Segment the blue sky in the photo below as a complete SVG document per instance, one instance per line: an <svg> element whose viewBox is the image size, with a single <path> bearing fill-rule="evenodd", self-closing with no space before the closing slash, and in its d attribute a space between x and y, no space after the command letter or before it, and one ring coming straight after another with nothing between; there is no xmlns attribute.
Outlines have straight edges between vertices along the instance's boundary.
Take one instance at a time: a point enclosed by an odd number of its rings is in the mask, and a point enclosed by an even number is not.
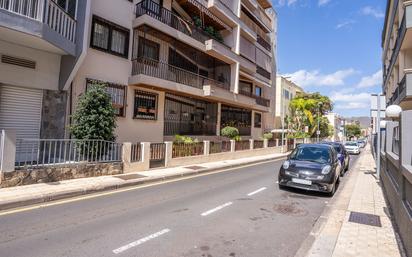
<svg viewBox="0 0 412 257"><path fill-rule="evenodd" d="M384 20L384 14L387 0L273 0L275 10L278 14L278 73L287 76L292 80L303 87L308 92L318 92L330 96L335 105L334 111L345 116L369 116L369 95L380 91L382 81L381 66L381 33Z"/></svg>

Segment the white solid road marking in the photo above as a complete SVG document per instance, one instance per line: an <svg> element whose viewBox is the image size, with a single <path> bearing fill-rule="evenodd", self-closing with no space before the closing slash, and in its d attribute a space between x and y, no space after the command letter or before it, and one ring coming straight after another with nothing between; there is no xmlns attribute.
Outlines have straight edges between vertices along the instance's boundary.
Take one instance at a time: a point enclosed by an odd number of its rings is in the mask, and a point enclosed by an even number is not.
<svg viewBox="0 0 412 257"><path fill-rule="evenodd" d="M130 243L126 245L120 247L114 250L113 249L113 253L118 254L123 252L133 247L135 247L148 241L158 237L171 231L169 230L171 229L164 229L160 231L146 237L140 239L136 241Z"/></svg>
<svg viewBox="0 0 412 257"><path fill-rule="evenodd" d="M205 212L200 215L202 216L206 216L215 212L224 208L233 204L233 202L228 202L224 204L212 209Z"/></svg>
<svg viewBox="0 0 412 257"><path fill-rule="evenodd" d="M267 189L266 187L263 187L259 189L248 194L246 195L251 196L258 193Z"/></svg>

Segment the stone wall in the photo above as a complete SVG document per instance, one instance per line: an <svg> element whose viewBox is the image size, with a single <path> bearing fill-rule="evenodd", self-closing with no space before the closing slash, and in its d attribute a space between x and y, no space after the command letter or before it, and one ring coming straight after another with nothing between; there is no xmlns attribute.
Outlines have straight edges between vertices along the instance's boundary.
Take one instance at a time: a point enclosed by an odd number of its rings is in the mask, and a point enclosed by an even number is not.
<svg viewBox="0 0 412 257"><path fill-rule="evenodd" d="M82 164L66 166L58 166L27 170L15 170L17 171L3 173L1 180L0 187L1 188L40 183L56 182L58 181L71 179L109 175L114 175L123 173L123 165L120 161L116 163L109 163L87 164Z"/></svg>
<svg viewBox="0 0 412 257"><path fill-rule="evenodd" d="M43 90L43 101L41 127L41 132L40 138L45 139L59 139L64 138L65 132L65 126L67 98L67 92L63 91Z"/></svg>

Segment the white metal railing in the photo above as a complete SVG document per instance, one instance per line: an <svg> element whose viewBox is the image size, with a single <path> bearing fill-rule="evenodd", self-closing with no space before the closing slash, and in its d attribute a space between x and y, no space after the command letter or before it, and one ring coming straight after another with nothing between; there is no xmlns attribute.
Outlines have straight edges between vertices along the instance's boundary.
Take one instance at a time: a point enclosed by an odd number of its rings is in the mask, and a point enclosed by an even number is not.
<svg viewBox="0 0 412 257"><path fill-rule="evenodd" d="M70 41L75 42L76 24L76 20L72 17L62 8L52 0L0 0L0 8L16 14L24 16L32 19L37 20L46 24L52 29Z"/></svg>
<svg viewBox="0 0 412 257"><path fill-rule="evenodd" d="M67 39L73 42L75 41L76 25L76 20L72 17L63 9L52 0L45 0L45 7L44 22L51 28Z"/></svg>
<svg viewBox="0 0 412 257"><path fill-rule="evenodd" d="M2 163L3 159L4 149L4 130L0 130L0 171L4 170L3 169Z"/></svg>
<svg viewBox="0 0 412 257"><path fill-rule="evenodd" d="M118 162L121 161L122 144L110 141L98 140L57 139L17 139L16 144L16 169L22 169L39 168L52 165L63 165L85 163Z"/></svg>

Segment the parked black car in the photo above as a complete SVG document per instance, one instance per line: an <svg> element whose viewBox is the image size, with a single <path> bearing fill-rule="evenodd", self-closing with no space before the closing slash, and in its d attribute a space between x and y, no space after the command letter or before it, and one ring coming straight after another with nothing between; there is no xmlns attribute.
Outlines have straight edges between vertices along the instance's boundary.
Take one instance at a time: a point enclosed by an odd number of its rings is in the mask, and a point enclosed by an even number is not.
<svg viewBox="0 0 412 257"><path fill-rule="evenodd" d="M314 191L325 192L331 196L334 195L340 177L341 165L336 151L333 146L324 144L301 144L295 148L288 158L283 164L280 170L278 179L279 187L291 187Z"/></svg>
<svg viewBox="0 0 412 257"><path fill-rule="evenodd" d="M342 143L338 142L332 142L326 141L320 143L325 144L333 146L337 153L338 158L341 164L342 169L341 170L341 176L344 176L345 172L349 169L350 161L350 156L345 147Z"/></svg>

